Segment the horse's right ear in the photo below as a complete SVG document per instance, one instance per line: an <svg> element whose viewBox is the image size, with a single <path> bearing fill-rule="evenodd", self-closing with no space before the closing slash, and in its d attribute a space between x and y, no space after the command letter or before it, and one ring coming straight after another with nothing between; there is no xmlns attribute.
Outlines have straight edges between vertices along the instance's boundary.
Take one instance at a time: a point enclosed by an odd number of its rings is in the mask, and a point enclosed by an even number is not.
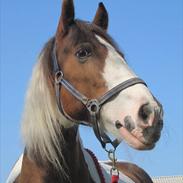
<svg viewBox="0 0 183 183"><path fill-rule="evenodd" d="M66 33L68 31L70 24L71 26L74 22L74 7L73 0L63 0L62 6L62 10L61 15L59 21L58 27L57 30L57 34L62 34L62 35Z"/></svg>

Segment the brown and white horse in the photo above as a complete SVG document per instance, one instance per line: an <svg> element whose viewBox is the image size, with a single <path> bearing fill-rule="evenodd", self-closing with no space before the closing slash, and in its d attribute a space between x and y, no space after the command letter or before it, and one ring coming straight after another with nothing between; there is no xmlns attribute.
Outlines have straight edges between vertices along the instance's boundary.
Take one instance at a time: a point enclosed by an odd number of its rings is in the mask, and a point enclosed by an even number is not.
<svg viewBox="0 0 183 183"><path fill-rule="evenodd" d="M106 149L106 144L110 142L115 149L122 139L135 149L143 150L152 149L159 138L162 127L162 106L151 93L142 80L138 79L132 70L128 67L123 54L119 50L107 33L108 23L108 15L104 5L100 3L94 19L92 23L74 19L74 8L72 0L63 0L62 11L57 30L54 38L50 39L43 49L33 71L32 78L28 89L22 125L23 139L25 143L25 150L13 169L7 182L25 183L74 183L111 182L110 167L115 165L114 169L119 171L120 182L150 183L151 179L145 171L133 164L121 162L115 162L115 156L112 163L107 162L98 164L95 158L90 151L84 149L79 135L78 128L80 122L93 127L97 138L101 143L102 147ZM113 135L116 141L112 141L107 134ZM88 100L90 99L99 99L97 100Z"/></svg>

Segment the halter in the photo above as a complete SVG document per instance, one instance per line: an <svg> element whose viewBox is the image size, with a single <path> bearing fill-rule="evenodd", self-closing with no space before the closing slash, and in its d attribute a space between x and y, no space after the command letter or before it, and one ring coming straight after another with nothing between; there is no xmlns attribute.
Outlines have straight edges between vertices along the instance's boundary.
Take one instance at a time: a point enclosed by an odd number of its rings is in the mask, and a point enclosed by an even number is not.
<svg viewBox="0 0 183 183"><path fill-rule="evenodd" d="M111 151L106 148L107 143L112 145L114 149L113 151L115 151L116 147L121 143L118 139L112 140L110 138L105 132L100 121L100 111L103 105L109 101L110 99L118 94L122 91L134 85L139 84L143 84L147 86L145 82L141 79L136 77L134 78L129 79L119 84L108 91L102 96L96 99L90 99L81 93L71 84L65 79L64 78L64 74L60 68L58 62L56 54L56 46L54 42L52 54L53 64L53 70L55 77L55 91L57 104L60 111L66 118L74 123L81 124L94 127L93 128L93 130L95 135L101 144L104 149L109 153ZM89 113L89 117L90 123L85 121L79 121L74 119L65 112L62 102L60 98L60 93L62 85L70 94L71 94L85 106Z"/></svg>

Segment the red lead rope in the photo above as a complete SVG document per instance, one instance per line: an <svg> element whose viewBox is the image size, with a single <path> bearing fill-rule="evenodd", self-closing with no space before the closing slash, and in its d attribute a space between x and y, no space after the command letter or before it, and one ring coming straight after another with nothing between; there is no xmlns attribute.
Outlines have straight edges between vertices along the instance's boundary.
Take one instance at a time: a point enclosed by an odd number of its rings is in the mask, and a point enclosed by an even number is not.
<svg viewBox="0 0 183 183"><path fill-rule="evenodd" d="M104 176L102 172L101 167L98 161L98 160L95 155L91 150L87 149L85 149L89 154L92 158L94 162L94 163L99 175L101 183L106 183L105 180ZM118 183L119 179L119 175L115 175L111 173L111 183Z"/></svg>
<svg viewBox="0 0 183 183"><path fill-rule="evenodd" d="M111 183L118 183L119 179L119 175L112 175L111 179Z"/></svg>

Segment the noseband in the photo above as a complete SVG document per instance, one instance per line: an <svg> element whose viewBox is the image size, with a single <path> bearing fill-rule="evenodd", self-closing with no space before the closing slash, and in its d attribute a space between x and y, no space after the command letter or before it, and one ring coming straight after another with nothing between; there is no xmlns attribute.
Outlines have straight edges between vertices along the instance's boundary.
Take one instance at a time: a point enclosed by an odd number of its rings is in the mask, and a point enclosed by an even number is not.
<svg viewBox="0 0 183 183"><path fill-rule="evenodd" d="M52 54L53 64L53 70L55 77L55 91L57 104L60 111L67 119L75 123L90 126L94 127L93 128L94 133L104 149L107 150L106 148L106 144L111 144L115 150L120 143L119 139L111 140L111 139L105 132L100 121L100 111L103 105L107 102L113 97L120 93L122 91L134 85L139 84L144 84L146 87L146 83L141 79L136 77L134 78L129 79L119 84L108 91L102 96L97 99L90 99L81 93L75 88L68 81L64 79L64 74L60 68L58 62L56 54L56 46L54 43L53 48ZM82 121L78 121L74 119L65 112L62 102L60 98L60 93L62 85L70 94L71 94L85 106L89 113L89 117L90 123L88 122Z"/></svg>

